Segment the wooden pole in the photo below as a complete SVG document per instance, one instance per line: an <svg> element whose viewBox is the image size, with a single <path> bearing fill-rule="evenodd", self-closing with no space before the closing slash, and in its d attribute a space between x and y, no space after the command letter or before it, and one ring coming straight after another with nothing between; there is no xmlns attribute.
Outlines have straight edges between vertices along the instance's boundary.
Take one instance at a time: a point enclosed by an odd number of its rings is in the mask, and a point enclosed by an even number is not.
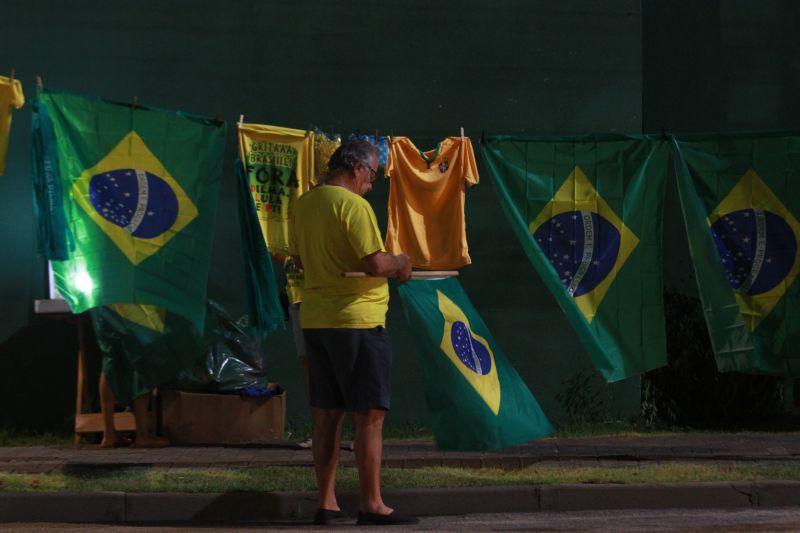
<svg viewBox="0 0 800 533"><path fill-rule="evenodd" d="M86 393L85 386L86 377L85 344L83 317L79 314L77 317L78 351L77 379L76 396L76 407L75 411L76 421L76 425L73 440L75 445L80 444L81 437L77 430L77 420L83 412L83 405L84 397Z"/></svg>
<svg viewBox="0 0 800 533"><path fill-rule="evenodd" d="M442 270L438 271L412 271L411 276L412 279L426 279L430 278L453 277L459 276L459 272L456 270ZM371 275L365 272L343 272L341 277L348 278L357 278L372 277Z"/></svg>

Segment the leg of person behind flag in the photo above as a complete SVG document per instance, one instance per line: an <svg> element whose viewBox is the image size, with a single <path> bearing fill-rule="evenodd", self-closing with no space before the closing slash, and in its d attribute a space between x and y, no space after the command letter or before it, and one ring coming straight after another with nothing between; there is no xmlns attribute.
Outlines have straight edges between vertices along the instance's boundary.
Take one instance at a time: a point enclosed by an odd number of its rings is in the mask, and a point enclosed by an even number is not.
<svg viewBox="0 0 800 533"><path fill-rule="evenodd" d="M136 429L134 446L138 448L152 448L170 446L169 440L163 437L156 436L152 431L150 427L150 421L148 409L152 394L152 390L138 397L133 402L133 407Z"/></svg>
<svg viewBox="0 0 800 533"><path fill-rule="evenodd" d="M103 436L100 446L103 448L112 448L120 446L127 446L131 444L131 440L117 433L114 424L114 411L116 399L112 389L106 378L105 373L101 372L98 384L100 400L100 405L103 418Z"/></svg>
<svg viewBox="0 0 800 533"><path fill-rule="evenodd" d="M99 383L100 406L103 418L103 436L100 446L104 448L111 448L131 445L131 440L117 433L114 423L114 417L116 398L104 372L101 372ZM154 435L150 427L148 410L151 393L150 391L135 399L132 404L135 422L135 446L148 448L169 446L170 442L165 438Z"/></svg>

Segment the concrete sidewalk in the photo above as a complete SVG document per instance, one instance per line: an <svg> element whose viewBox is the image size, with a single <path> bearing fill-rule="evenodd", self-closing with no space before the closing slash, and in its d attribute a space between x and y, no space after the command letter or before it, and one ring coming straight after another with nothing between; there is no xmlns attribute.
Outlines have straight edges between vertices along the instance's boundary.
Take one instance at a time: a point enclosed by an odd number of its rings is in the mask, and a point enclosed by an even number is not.
<svg viewBox="0 0 800 533"><path fill-rule="evenodd" d="M689 462L753 462L773 464L800 464L800 432L792 433L680 434L649 436L612 436L577 438L545 439L526 445L493 452L439 452L431 441L386 441L384 449L384 463L387 467L414 468L429 466L493 467L511 469L540 463L567 466L635 466L652 462L674 461ZM150 468L303 466L312 465L311 450L298 449L292 442L266 445L231 447L171 447L160 449L120 448L109 450L90 445L74 446L40 446L0 448L0 471L38 473L89 468L137 466ZM342 450L342 464L351 464L355 461L351 451Z"/></svg>
<svg viewBox="0 0 800 533"><path fill-rule="evenodd" d="M422 516L509 512L545 512L630 509L750 509L800 506L800 481L751 481L702 483L539 485L507 487L473 487L434 489L387 490L385 496L394 506ZM800 433L745 433L737 434L689 434L549 439L492 453L438 452L430 441L386 441L385 464L396 467L451 466L518 468L532 464L572 466L641 466L666 461L732 463L745 462L800 465ZM314 492L148 493L99 492L79 493L33 492L29 493L0 493L0 522L155 523L196 524L222 523L241 524L281 521L299 525L310 520L317 506ZM108 451L95 446L67 446L0 448L0 472L74 472L135 467L167 469L176 468L260 467L279 465L304 467L311 464L311 451L298 449L291 443L244 447L174 447L151 450L123 448ZM357 494L343 491L339 496L342 506L353 514L357 508ZM343 463L353 463L353 452L342 450Z"/></svg>

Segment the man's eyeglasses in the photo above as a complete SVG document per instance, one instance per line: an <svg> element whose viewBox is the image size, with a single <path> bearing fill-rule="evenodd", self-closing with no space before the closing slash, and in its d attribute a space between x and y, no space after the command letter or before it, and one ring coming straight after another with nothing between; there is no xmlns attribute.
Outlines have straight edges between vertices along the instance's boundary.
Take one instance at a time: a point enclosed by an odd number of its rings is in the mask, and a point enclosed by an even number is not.
<svg viewBox="0 0 800 533"><path fill-rule="evenodd" d="M372 167L367 164L362 162L361 164L370 171L370 181L372 182L377 178L378 174L377 175L377 170L372 168Z"/></svg>

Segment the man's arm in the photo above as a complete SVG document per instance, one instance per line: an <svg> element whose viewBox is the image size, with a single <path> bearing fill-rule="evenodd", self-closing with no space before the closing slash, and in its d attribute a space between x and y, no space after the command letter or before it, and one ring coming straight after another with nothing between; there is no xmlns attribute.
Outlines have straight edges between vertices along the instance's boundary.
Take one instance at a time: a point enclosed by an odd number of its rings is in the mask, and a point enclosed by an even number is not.
<svg viewBox="0 0 800 533"><path fill-rule="evenodd" d="M394 255L386 252L377 252L363 258L361 261L365 272L373 276L380 277L395 277L402 281L410 280L411 274L411 265L409 257L405 254Z"/></svg>

